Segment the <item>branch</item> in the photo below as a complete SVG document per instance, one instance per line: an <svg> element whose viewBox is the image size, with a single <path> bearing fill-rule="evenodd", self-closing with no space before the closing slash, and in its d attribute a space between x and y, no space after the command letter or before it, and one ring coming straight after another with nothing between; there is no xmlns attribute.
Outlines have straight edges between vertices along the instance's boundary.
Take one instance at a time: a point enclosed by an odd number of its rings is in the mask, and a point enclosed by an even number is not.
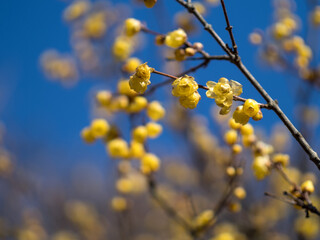
<svg viewBox="0 0 320 240"><path fill-rule="evenodd" d="M204 28L216 41L220 46L227 54L231 58L231 62L237 66L238 68L266 101L270 108L270 109L274 111L287 128L291 133L296 140L308 155L310 159L318 168L320 171L320 159L317 153L313 150L309 144L302 135L295 127L285 114L283 112L276 102L266 91L254 77L242 62L240 58L231 51L220 37L214 30L212 27L195 8L192 4L188 3L183 0L175 0L180 4L188 10L192 14L197 18Z"/></svg>
<svg viewBox="0 0 320 240"><path fill-rule="evenodd" d="M221 0L221 4L223 9L224 14L227 25L226 30L229 32L230 38L232 42L233 52L236 58L238 58L238 51L237 46L235 42L234 36L232 30L233 27L230 24L226 9L225 5L224 0ZM227 46L228 48L228 45Z"/></svg>
<svg viewBox="0 0 320 240"><path fill-rule="evenodd" d="M214 56L202 57L191 57L187 58L184 60L183 61L201 60L225 60L230 61L230 57L227 55L212 55ZM172 58L168 58L165 60L170 61L177 61L176 59Z"/></svg>
<svg viewBox="0 0 320 240"><path fill-rule="evenodd" d="M148 179L149 191L152 197L160 206L166 213L169 217L170 217L185 229L191 236L195 237L196 232L195 232L190 224L176 212L175 208L171 207L166 201L166 200L161 197L157 192L157 185L155 179L154 180L153 176L150 175L146 178Z"/></svg>
<svg viewBox="0 0 320 240"><path fill-rule="evenodd" d="M177 77L173 78L172 77L171 75L170 78L165 81L162 82L157 84L155 84L143 95L148 95L152 93L158 88L166 85L172 83L173 80L171 80L176 78ZM180 77L186 74L188 74L197 70L202 67L206 67L209 62L209 60L206 60L201 63L179 74L178 73L178 77Z"/></svg>

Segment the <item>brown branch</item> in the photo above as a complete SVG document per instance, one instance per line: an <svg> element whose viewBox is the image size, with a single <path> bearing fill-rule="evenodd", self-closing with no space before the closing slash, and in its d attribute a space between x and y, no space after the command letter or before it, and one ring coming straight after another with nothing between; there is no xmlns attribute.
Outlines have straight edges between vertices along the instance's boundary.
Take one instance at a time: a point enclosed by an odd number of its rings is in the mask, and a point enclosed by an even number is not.
<svg viewBox="0 0 320 240"><path fill-rule="evenodd" d="M150 88L144 95L144 96L148 95L152 93L158 88L166 85L172 83L172 79L171 77L165 81L161 82L162 83L155 84L151 87ZM180 77L186 74L188 74L197 70L202 67L208 66L207 65L209 61L207 60L205 60L205 61L179 74L178 73L178 77Z"/></svg>
<svg viewBox="0 0 320 240"><path fill-rule="evenodd" d="M175 0L180 4L188 10L192 14L196 17L203 26L206 31L213 37L220 46L230 57L232 61L249 81L266 101L270 108L270 109L274 111L279 118L284 124L291 133L296 140L308 155L310 159L318 168L320 171L320 159L317 154L312 148L299 131L295 127L285 114L283 112L276 102L266 91L254 77L241 61L240 57L238 57L231 51L220 37L214 30L212 27L195 8L192 4L188 3L183 0Z"/></svg>
<svg viewBox="0 0 320 240"><path fill-rule="evenodd" d="M238 55L238 51L236 43L234 37L232 30L233 27L230 24L226 9L225 5L224 0L221 0L221 4L223 9L224 14L227 26L226 29L229 33L232 44L233 50L233 52L236 58L240 57ZM227 45L226 45L227 47L229 46Z"/></svg>
<svg viewBox="0 0 320 240"><path fill-rule="evenodd" d="M148 180L149 192L152 197L166 213L167 215L184 228L191 236L195 237L196 233L192 226L182 217L178 214L176 210L167 203L165 199L160 196L157 192L157 184L153 176L149 175L147 178Z"/></svg>
<svg viewBox="0 0 320 240"><path fill-rule="evenodd" d="M186 61L201 60L225 60L230 61L230 57L227 55L212 55L214 56L202 57L191 57L187 58L184 60L182 61ZM177 61L176 59L172 58L168 58L165 60L170 61Z"/></svg>

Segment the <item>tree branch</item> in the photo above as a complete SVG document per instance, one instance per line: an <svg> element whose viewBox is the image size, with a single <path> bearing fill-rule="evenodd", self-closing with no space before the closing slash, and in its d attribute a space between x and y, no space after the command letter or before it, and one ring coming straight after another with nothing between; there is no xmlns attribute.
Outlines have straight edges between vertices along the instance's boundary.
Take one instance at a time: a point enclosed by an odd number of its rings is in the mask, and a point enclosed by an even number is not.
<svg viewBox="0 0 320 240"><path fill-rule="evenodd" d="M192 14L197 18L204 28L216 41L220 46L227 54L231 59L233 64L235 64L238 68L249 81L266 101L270 108L270 109L274 111L287 128L291 133L296 140L308 155L310 159L318 168L320 171L320 159L317 154L312 148L299 131L295 127L285 114L283 112L276 102L266 91L254 77L242 62L240 58L231 51L220 37L214 30L212 27L195 8L192 4L188 3L183 0L175 0L180 4L188 10Z"/></svg>

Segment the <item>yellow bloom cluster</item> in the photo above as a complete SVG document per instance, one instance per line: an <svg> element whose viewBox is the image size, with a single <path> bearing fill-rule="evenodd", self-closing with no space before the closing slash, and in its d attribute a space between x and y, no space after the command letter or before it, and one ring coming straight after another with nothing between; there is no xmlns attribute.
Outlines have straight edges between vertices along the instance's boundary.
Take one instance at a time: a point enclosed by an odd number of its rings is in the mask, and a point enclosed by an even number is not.
<svg viewBox="0 0 320 240"><path fill-rule="evenodd" d="M143 110L147 107L148 103L147 99L142 96L137 96L137 93L130 88L129 84L129 80L120 80L118 83L118 92L120 95L117 94L113 95L110 91L104 90L97 92L96 97L96 101L99 107L101 107L105 110L111 112L124 111L130 113L135 113L139 112Z"/></svg>
<svg viewBox="0 0 320 240"><path fill-rule="evenodd" d="M233 117L236 123L239 123L243 125L249 122L250 117L252 117L252 119L256 121L261 120L263 116L259 105L255 100L251 99L247 99L244 104L243 106L238 106L234 112L233 115Z"/></svg>
<svg viewBox="0 0 320 240"><path fill-rule="evenodd" d="M220 78L218 82L218 83L212 81L208 81L206 85L209 89L206 93L206 97L215 99L216 104L221 108L220 114L222 115L226 114L230 111L232 104L233 100L233 96L239 96L242 92L242 86L241 84L237 82L232 80L230 82L228 79L224 78Z"/></svg>
<svg viewBox="0 0 320 240"><path fill-rule="evenodd" d="M187 39L187 35L184 30L180 28L167 34L165 38L165 44L170 47L173 48L177 48L181 46L185 43Z"/></svg>
<svg viewBox="0 0 320 240"><path fill-rule="evenodd" d="M186 108L194 109L197 105L201 97L197 90L198 89L198 85L196 81L195 81L193 77L186 75L184 76L176 79L172 84L172 92L173 96L179 97L179 101L182 106Z"/></svg>
<svg viewBox="0 0 320 240"><path fill-rule="evenodd" d="M97 139L106 137L107 134L110 129L110 126L108 122L104 119L94 119L89 127L84 128L81 133L81 135L84 141L88 143L92 143L93 142Z"/></svg>
<svg viewBox="0 0 320 240"><path fill-rule="evenodd" d="M295 18L292 16L286 16L282 18L273 26L273 35L275 39L281 39L289 36L297 29L298 25Z"/></svg>
<svg viewBox="0 0 320 240"><path fill-rule="evenodd" d="M295 65L301 70L303 70L307 68L312 57L312 51L310 47L305 44L304 39L299 36L294 36L291 38L287 39L283 42L282 46L285 51L294 52L296 55L294 61L295 61Z"/></svg>
<svg viewBox="0 0 320 240"><path fill-rule="evenodd" d="M64 83L71 83L78 79L78 71L76 65L74 61L71 57L67 56L65 56L55 51L46 51L41 57L41 65L46 74L48 78L60 80Z"/></svg>
<svg viewBox="0 0 320 240"><path fill-rule="evenodd" d="M140 94L144 93L146 91L147 87L151 82L150 81L151 74L153 70L153 68L151 68L146 64L148 63L146 63L139 65L136 69L136 71L134 75L130 77L130 81L129 82L130 88Z"/></svg>

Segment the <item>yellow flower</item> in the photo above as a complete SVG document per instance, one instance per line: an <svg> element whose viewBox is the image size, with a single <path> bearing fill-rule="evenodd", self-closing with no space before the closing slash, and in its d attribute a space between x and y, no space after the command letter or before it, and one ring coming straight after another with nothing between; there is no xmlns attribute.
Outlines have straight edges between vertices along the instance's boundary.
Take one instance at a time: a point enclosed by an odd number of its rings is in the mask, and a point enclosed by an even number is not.
<svg viewBox="0 0 320 240"><path fill-rule="evenodd" d="M91 127L90 125L92 135L96 138L100 138L105 137L110 128L109 124L108 123L105 119L94 119L91 123Z"/></svg>
<svg viewBox="0 0 320 240"><path fill-rule="evenodd" d="M198 84L197 83L194 79L193 77L186 75L185 76L178 78L172 83L172 88L173 86L172 92L173 96L180 97L184 97L189 96L195 92L196 92L198 88Z"/></svg>
<svg viewBox="0 0 320 240"><path fill-rule="evenodd" d="M117 37L113 45L113 54L116 58L120 60L124 60L128 58L130 55L132 51L133 47L132 43L126 38L124 37Z"/></svg>
<svg viewBox="0 0 320 240"><path fill-rule="evenodd" d="M111 140L107 145L107 149L110 156L114 158L125 158L128 156L129 152L129 150L128 145L126 141L120 138L118 138Z"/></svg>
<svg viewBox="0 0 320 240"><path fill-rule="evenodd" d="M313 193L315 189L312 181L310 180L308 180L304 182L301 184L301 190L306 192Z"/></svg>
<svg viewBox="0 0 320 240"><path fill-rule="evenodd" d="M229 80L225 78L220 78L218 82L218 83L212 81L208 81L206 85L209 89L206 93L206 97L215 99L215 103L220 107L222 108L220 112L221 115L225 115L229 112L233 102L233 96L239 96L242 92L242 86L241 84L237 82L232 80L229 82Z"/></svg>
<svg viewBox="0 0 320 240"><path fill-rule="evenodd" d="M165 110L162 106L158 101L154 101L150 103L149 104L147 108L147 114L150 119L154 121L157 121L161 119L165 116Z"/></svg>
<svg viewBox="0 0 320 240"><path fill-rule="evenodd" d="M279 163L283 166L287 166L289 163L290 158L289 155L285 154L276 154L272 157L272 161L275 163Z"/></svg>
<svg viewBox="0 0 320 240"><path fill-rule="evenodd" d="M141 158L145 153L145 151L143 143L139 142L140 141L133 140L130 145L130 158Z"/></svg>
<svg viewBox="0 0 320 240"><path fill-rule="evenodd" d="M146 64L148 63L146 63L139 65L136 69L136 71L134 75L130 77L129 84L131 88L132 89L141 94L145 92L147 88L148 85L151 84L150 79L153 68L151 68Z"/></svg>
<svg viewBox="0 0 320 240"><path fill-rule="evenodd" d="M242 125L240 131L241 129L241 134L244 136L248 136L254 134L254 129L251 124L247 123L248 124Z"/></svg>
<svg viewBox="0 0 320 240"><path fill-rule="evenodd" d="M127 178L121 178L117 180L116 184L116 188L119 192L124 193L128 193L132 192L133 188L133 184L131 180Z"/></svg>
<svg viewBox="0 0 320 240"><path fill-rule="evenodd" d="M99 38L103 36L106 31L107 26L105 22L105 17L104 13L95 13L87 18L85 21L83 26L85 34L89 37L94 38Z"/></svg>
<svg viewBox="0 0 320 240"><path fill-rule="evenodd" d="M242 125L240 123L236 123L234 119L235 118L231 118L229 121L229 127L235 130L236 130L240 129Z"/></svg>
<svg viewBox="0 0 320 240"><path fill-rule="evenodd" d="M112 97L112 93L109 91L104 90L102 91L98 91L96 95L96 100L100 105L105 107L109 105L111 101Z"/></svg>
<svg viewBox="0 0 320 240"><path fill-rule="evenodd" d="M94 135L93 135L90 127L88 127L84 128L81 132L81 136L83 140L87 143L92 143L96 140L95 139Z"/></svg>
<svg viewBox="0 0 320 240"><path fill-rule="evenodd" d="M143 157L142 156L140 168L143 173L145 174L149 174L158 170L160 166L160 162L159 158L155 155L150 153L146 153Z"/></svg>
<svg viewBox="0 0 320 240"><path fill-rule="evenodd" d="M314 11L312 15L312 21L314 25L319 26L320 24L320 6L317 6Z"/></svg>
<svg viewBox="0 0 320 240"><path fill-rule="evenodd" d="M148 132L146 127L144 126L139 126L135 128L134 128L132 132L132 136L135 141L142 143L145 141L148 136Z"/></svg>
<svg viewBox="0 0 320 240"><path fill-rule="evenodd" d="M259 104L254 100L252 99L247 99L244 104L243 107L243 112L250 117L252 117L256 115L260 110Z"/></svg>
<svg viewBox="0 0 320 240"><path fill-rule="evenodd" d="M202 228L208 225L213 223L214 216L214 212L211 210L206 210L202 212L193 220L193 226L197 229Z"/></svg>
<svg viewBox="0 0 320 240"><path fill-rule="evenodd" d="M233 118L237 124L238 123L239 123L243 125L247 124L250 118L247 114L245 114L243 110L243 106L238 106L234 112L233 114Z"/></svg>
<svg viewBox="0 0 320 240"><path fill-rule="evenodd" d="M113 210L121 212L122 211L126 210L127 208L127 202L125 198L121 197L114 197L113 199L112 197L111 205Z"/></svg>
<svg viewBox="0 0 320 240"><path fill-rule="evenodd" d="M196 108L196 107L198 103L201 98L200 94L197 91L192 94L188 96L186 96L180 97L179 101L182 106L186 108L192 109Z"/></svg>
<svg viewBox="0 0 320 240"><path fill-rule="evenodd" d="M133 36L141 30L141 24L139 20L132 18L128 18L125 22L124 28L125 30L126 35L130 37Z"/></svg>
<svg viewBox="0 0 320 240"><path fill-rule="evenodd" d="M187 35L183 29L179 28L180 29L171 32L166 35L165 40L165 44L170 47L175 48L177 48L181 46L185 43L187 39Z"/></svg>
<svg viewBox="0 0 320 240"><path fill-rule="evenodd" d="M252 164L252 168L254 172L255 177L259 180L261 180L265 178L270 172L270 170L269 168L271 164L270 160L268 155L264 155L266 156L261 156L255 157L253 162Z"/></svg>
<svg viewBox="0 0 320 240"><path fill-rule="evenodd" d="M146 98L142 96L136 96L130 104L128 110L130 112L139 112L147 107L148 102Z"/></svg>
<svg viewBox="0 0 320 240"><path fill-rule="evenodd" d="M130 96L132 97L133 96L137 95L137 93L131 89L129 84L129 80L120 80L118 83L117 89L118 87L118 92L123 95Z"/></svg>
<svg viewBox="0 0 320 240"><path fill-rule="evenodd" d="M225 142L230 145L232 145L236 143L237 141L237 131L232 129L230 130L229 130L225 133L224 138Z"/></svg>
<svg viewBox="0 0 320 240"><path fill-rule="evenodd" d="M234 195L239 199L244 199L246 196L246 192L244 188L242 187L238 187L234 189Z"/></svg>
<svg viewBox="0 0 320 240"><path fill-rule="evenodd" d="M141 66L141 61L137 58L129 58L126 62L124 66L123 65L123 70L129 73L134 73L136 69L140 64Z"/></svg>
<svg viewBox="0 0 320 240"><path fill-rule="evenodd" d="M155 122L150 122L146 124L147 131L148 133L148 137L151 138L155 138L159 136L162 132L162 126L159 124Z"/></svg>

